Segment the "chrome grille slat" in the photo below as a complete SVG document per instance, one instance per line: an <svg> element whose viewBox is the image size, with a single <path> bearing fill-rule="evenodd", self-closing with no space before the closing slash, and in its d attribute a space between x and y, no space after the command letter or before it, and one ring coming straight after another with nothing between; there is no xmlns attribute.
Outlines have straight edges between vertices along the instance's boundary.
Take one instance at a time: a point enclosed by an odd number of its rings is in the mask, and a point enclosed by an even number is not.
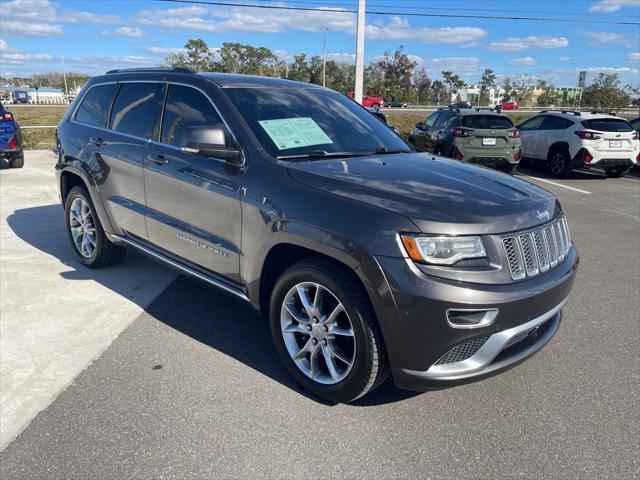
<svg viewBox="0 0 640 480"><path fill-rule="evenodd" d="M512 279L519 280L528 277L532 277L547 271L561 263L570 252L571 242L566 218L561 216L549 224L537 229L503 237L502 241Z"/></svg>

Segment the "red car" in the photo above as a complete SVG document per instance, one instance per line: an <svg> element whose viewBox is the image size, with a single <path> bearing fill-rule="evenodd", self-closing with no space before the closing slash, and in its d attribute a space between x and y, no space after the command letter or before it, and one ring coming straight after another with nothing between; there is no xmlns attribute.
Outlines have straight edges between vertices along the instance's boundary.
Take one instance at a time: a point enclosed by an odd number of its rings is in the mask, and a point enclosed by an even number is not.
<svg viewBox="0 0 640 480"><path fill-rule="evenodd" d="M362 104L364 107L371 108L380 108L384 106L384 102L383 98L379 97L375 97L363 95L363 99ZM348 97L353 100L354 98L354 91L348 92Z"/></svg>
<svg viewBox="0 0 640 480"><path fill-rule="evenodd" d="M500 109L505 110L516 110L520 107L518 102L503 102L499 104Z"/></svg>

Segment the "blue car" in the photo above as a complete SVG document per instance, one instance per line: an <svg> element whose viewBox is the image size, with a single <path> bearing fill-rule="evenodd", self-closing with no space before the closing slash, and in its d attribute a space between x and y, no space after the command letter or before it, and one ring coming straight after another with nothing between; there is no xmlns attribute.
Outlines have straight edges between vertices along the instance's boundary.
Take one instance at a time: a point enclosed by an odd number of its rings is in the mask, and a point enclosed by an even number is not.
<svg viewBox="0 0 640 480"><path fill-rule="evenodd" d="M24 164L23 140L20 127L13 114L7 110L0 101L0 158L7 159L11 168L22 168Z"/></svg>

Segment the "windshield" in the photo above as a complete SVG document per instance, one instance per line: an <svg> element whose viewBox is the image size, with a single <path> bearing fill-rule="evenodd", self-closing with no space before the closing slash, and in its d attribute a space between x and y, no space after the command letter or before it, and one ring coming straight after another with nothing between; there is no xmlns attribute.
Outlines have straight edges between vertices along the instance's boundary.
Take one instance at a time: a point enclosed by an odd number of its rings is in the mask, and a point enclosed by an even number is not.
<svg viewBox="0 0 640 480"><path fill-rule="evenodd" d="M594 130L604 132L629 132L633 130L633 129L625 120L612 118L602 118L600 119L596 119L586 120L582 122L583 126L590 130Z"/></svg>
<svg viewBox="0 0 640 480"><path fill-rule="evenodd" d="M462 126L470 128L483 129L506 129L513 128L513 124L509 117L493 115L473 115L471 116L466 116L462 118Z"/></svg>
<svg viewBox="0 0 640 480"><path fill-rule="evenodd" d="M380 151L394 152L399 151L412 151L410 147L388 127L366 110L345 96L330 90L311 88L249 88L228 88L222 89L252 130L265 150L275 157L319 156L318 152L345 156L371 154Z"/></svg>

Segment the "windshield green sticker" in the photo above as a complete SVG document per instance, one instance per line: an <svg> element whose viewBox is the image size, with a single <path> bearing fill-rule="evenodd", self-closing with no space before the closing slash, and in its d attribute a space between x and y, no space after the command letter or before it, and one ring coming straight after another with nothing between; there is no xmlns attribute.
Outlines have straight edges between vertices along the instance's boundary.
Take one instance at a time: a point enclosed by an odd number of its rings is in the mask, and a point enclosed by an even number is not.
<svg viewBox="0 0 640 480"><path fill-rule="evenodd" d="M265 120L259 121L260 124L278 148L280 150L303 147L314 145L329 144L333 143L321 128L312 118L306 117L300 117L296 118L292 118Z"/></svg>

